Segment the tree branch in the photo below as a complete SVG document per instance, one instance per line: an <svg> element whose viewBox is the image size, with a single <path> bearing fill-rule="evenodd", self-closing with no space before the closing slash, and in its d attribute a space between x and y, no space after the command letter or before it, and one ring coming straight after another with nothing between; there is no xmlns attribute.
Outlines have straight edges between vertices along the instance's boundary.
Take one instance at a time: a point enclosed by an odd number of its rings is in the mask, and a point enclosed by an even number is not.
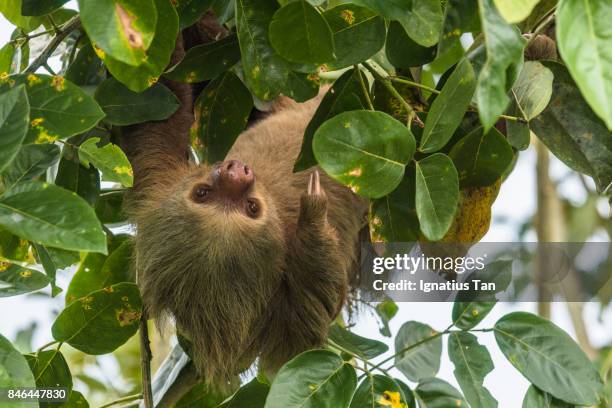
<svg viewBox="0 0 612 408"><path fill-rule="evenodd" d="M73 31L81 26L80 16L76 15L69 20L64 24L38 57L29 65L25 71L27 73L33 73L41 67L45 65L47 60L66 37Z"/></svg>
<svg viewBox="0 0 612 408"><path fill-rule="evenodd" d="M147 315L144 311L141 317L139 329L140 335L141 370L142 382L142 395L145 408L153 408L153 397L151 381L151 369L150 364L152 356L150 346L150 342L148 334L147 319Z"/></svg>

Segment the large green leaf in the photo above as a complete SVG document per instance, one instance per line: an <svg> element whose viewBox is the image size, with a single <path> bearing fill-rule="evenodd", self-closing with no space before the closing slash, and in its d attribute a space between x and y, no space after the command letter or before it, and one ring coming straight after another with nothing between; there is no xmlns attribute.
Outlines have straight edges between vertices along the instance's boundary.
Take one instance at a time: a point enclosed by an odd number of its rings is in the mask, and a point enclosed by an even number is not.
<svg viewBox="0 0 612 408"><path fill-rule="evenodd" d="M330 70L340 69L366 60L380 50L384 44L385 36L385 28L384 19L369 9L352 4L341 4L324 12L323 16L329 25L333 33L333 40L335 48L335 60L331 61L326 64Z"/></svg>
<svg viewBox="0 0 612 408"><path fill-rule="evenodd" d="M328 120L316 130L313 142L313 150L318 163L331 177L348 186L356 193L368 197L379 198L393 191L403 178L405 166L412 157L415 150L415 140L410 130L400 122L383 112L362 110L342 113Z"/></svg>
<svg viewBox="0 0 612 408"><path fill-rule="evenodd" d="M479 7L486 48L486 61L480 72L478 79L477 96L480 119L486 131L490 129L507 107L510 101L506 91L513 85L509 73L522 63L524 42L518 30L514 27L507 24L499 14L494 5L492 0L479 0Z"/></svg>
<svg viewBox="0 0 612 408"><path fill-rule="evenodd" d="M417 43L410 38L401 24L395 21L390 22L385 45L385 51L390 63L397 68L407 68L420 66L428 63L434 60L436 53L436 46L425 47Z"/></svg>
<svg viewBox="0 0 612 408"><path fill-rule="evenodd" d="M46 276L50 279L52 297L54 297L61 293L62 289L56 285L56 275L58 268L51 256L48 250L44 246L34 243L33 244L34 248L37 262L43 266Z"/></svg>
<svg viewBox="0 0 612 408"><path fill-rule="evenodd" d="M449 154L458 172L460 185L463 187L482 187L494 184L505 172L513 161L514 153L510 145L502 134L494 127L485 134L482 128L478 128L468 134L454 145Z"/></svg>
<svg viewBox="0 0 612 408"><path fill-rule="evenodd" d="M35 17L25 16L21 14L22 4L22 0L0 0L0 11L8 21L26 32L31 32L42 24L42 20L40 17Z"/></svg>
<svg viewBox="0 0 612 408"><path fill-rule="evenodd" d="M436 331L426 324L414 321L410 321L403 324L398 333L395 339L395 350L396 354L394 366L398 369L411 381L419 381L422 379L435 376L440 367L440 361L442 350L442 339Z"/></svg>
<svg viewBox="0 0 612 408"><path fill-rule="evenodd" d="M0 171L4 169L13 159L17 154L26 135L28 129L29 107L28 99L25 90L25 86L21 85L4 93L0 94Z"/></svg>
<svg viewBox="0 0 612 408"><path fill-rule="evenodd" d="M48 142L60 138L66 138L87 131L97 124L104 114L94 99L77 86L60 76L53 76L34 74L9 76L6 80L0 82L0 95L10 89L21 84L26 84L26 91L30 107L30 127L26 139L27 141Z"/></svg>
<svg viewBox="0 0 612 408"><path fill-rule="evenodd" d="M562 161L573 169L592 176L600 192L606 191L612 182L612 136L604 124L593 112L585 102L565 67L560 64L546 61L545 65L554 73L553 90L551 101L541 115L529 122L533 131L544 144Z"/></svg>
<svg viewBox="0 0 612 408"><path fill-rule="evenodd" d="M234 34L214 42L198 45L189 49L184 58L165 75L172 80L189 83L197 83L215 78L236 64L240 59L240 51L237 36Z"/></svg>
<svg viewBox="0 0 612 408"><path fill-rule="evenodd" d="M73 382L71 372L64 357L58 348L57 350L48 350L30 354L26 354L25 357L35 378L36 387L41 388L66 388L68 395L71 393ZM57 407L57 403L45 402L40 402L40 408L50 408Z"/></svg>
<svg viewBox="0 0 612 408"><path fill-rule="evenodd" d="M275 12L269 26L269 41L279 55L289 61L296 63L306 63L321 64L334 59L334 44L332 32L327 22L316 9L305 0L296 0L287 4Z"/></svg>
<svg viewBox="0 0 612 408"><path fill-rule="evenodd" d="M23 145L12 162L1 174L5 189L8 190L17 183L30 180L43 174L47 169L58 161L60 154L60 150L58 146L51 144L43 144L39 145Z"/></svg>
<svg viewBox="0 0 612 408"><path fill-rule="evenodd" d="M26 360L13 346L8 339L0 335L0 388L4 390L31 387L35 387L36 385L33 375ZM7 401L3 401L3 407L8 408L33 408L38 407L38 402Z"/></svg>
<svg viewBox="0 0 612 408"><path fill-rule="evenodd" d="M114 78L109 78L100 85L96 91L95 97L107 116L106 119L109 123L122 126L140 123L155 120L162 120L168 118L179 108L180 104L176 96L166 87L160 83L158 83L141 93L131 91Z"/></svg>
<svg viewBox="0 0 612 408"><path fill-rule="evenodd" d="M197 135L204 147L204 161L211 163L223 160L236 139L246 126L253 105L253 101L250 93L239 78L232 71L228 71L209 83L197 100L195 108L197 121Z"/></svg>
<svg viewBox="0 0 612 408"><path fill-rule="evenodd" d="M155 34L150 46L144 53L145 57L142 63L137 66L133 66L111 56L102 54L105 65L115 78L127 86L131 91L140 92L156 83L158 79L169 63L173 51L175 47L179 24L176 11L170 1L166 0L154 0L158 15L157 22L155 26Z"/></svg>
<svg viewBox="0 0 612 408"><path fill-rule="evenodd" d="M513 96L520 109L523 118L527 120L531 120L540 114L545 109L549 102L552 95L552 89L554 77L552 71L537 61L527 61L524 65L518 78L512 89Z"/></svg>
<svg viewBox="0 0 612 408"><path fill-rule="evenodd" d="M70 0L22 0L21 11L22 16L42 16L50 13L57 9L69 1Z"/></svg>
<svg viewBox="0 0 612 408"><path fill-rule="evenodd" d="M14 296L39 290L43 288L49 284L49 280L46 275L38 271L21 267L17 265L4 265L5 270L0 271L0 298Z"/></svg>
<svg viewBox="0 0 612 408"><path fill-rule="evenodd" d="M575 408L575 405L567 403L563 401L556 399L550 395L540 390L536 386L531 385L528 389L523 400L522 408Z"/></svg>
<svg viewBox="0 0 612 408"><path fill-rule="evenodd" d="M84 199L91 205L96 204L100 191L100 174L95 167L86 167L81 164L78 155L78 148L71 145L65 145L62 151L62 157L58 166L55 184L68 190L75 192Z"/></svg>
<svg viewBox="0 0 612 408"><path fill-rule="evenodd" d="M586 355L568 334L551 322L538 316L524 312L516 312L503 316L495 325L494 330L497 343L512 365L532 383L540 389L551 394L555 397L577 405L590 405L597 404L599 400L598 394L603 384L601 378L591 362Z"/></svg>
<svg viewBox="0 0 612 408"><path fill-rule="evenodd" d="M312 149L312 143L315 132L325 121L342 112L361 109L367 105L355 70L349 70L337 79L325 95L305 131L300 154L294 166L294 171L302 171L317 164Z"/></svg>
<svg viewBox="0 0 612 408"><path fill-rule="evenodd" d="M131 276L131 266L132 244L128 238L120 236L111 238L109 245L109 256L96 253L90 253L85 256L81 262L68 287L66 294L66 303L67 305L93 292L118 283L132 281Z"/></svg>
<svg viewBox="0 0 612 408"><path fill-rule="evenodd" d="M98 198L95 208L96 213L100 221L105 224L121 223L127 220L127 216L123 211L123 203L125 192L123 191L103 191Z"/></svg>
<svg viewBox="0 0 612 408"><path fill-rule="evenodd" d="M495 5L502 16L508 23L517 23L522 21L530 15L533 9L540 0L494 0Z"/></svg>
<svg viewBox="0 0 612 408"><path fill-rule="evenodd" d="M332 341L345 350L347 350L363 358L370 359L380 355L388 351L388 346L382 342L363 337L349 331L337 325L333 325L330 330L329 337Z"/></svg>
<svg viewBox="0 0 612 408"><path fill-rule="evenodd" d="M436 153L421 160L416 163L416 210L423 234L430 240L435 241L443 237L452 224L459 200L459 186L457 170L449 157L441 153Z"/></svg>
<svg viewBox="0 0 612 408"><path fill-rule="evenodd" d="M265 408L344 408L348 407L356 386L357 380L354 368L334 353L326 350L313 350L302 353L285 364L278 372L273 382L265 404Z"/></svg>
<svg viewBox="0 0 612 408"><path fill-rule="evenodd" d="M436 378L423 379L414 391L416 398L419 403L419 408L438 408L461 407L467 406L467 404L458 390L443 380Z"/></svg>
<svg viewBox="0 0 612 408"><path fill-rule="evenodd" d="M73 302L62 311L56 319L52 327L52 333L55 340L68 343L75 348L88 354L98 355L111 352L123 344L136 333L139 323L142 305L138 287L132 283L119 283L91 293Z"/></svg>
<svg viewBox="0 0 612 408"><path fill-rule="evenodd" d="M363 5L377 12L387 19L400 22L410 37L419 44L426 47L433 46L438 42L443 22L443 16L441 6L439 0L421 0L417 1L409 0L353 0L353 2Z"/></svg>
<svg viewBox="0 0 612 408"><path fill-rule="evenodd" d="M147 58L146 51L153 42L158 15L154 0L98 0L94 1L84 0L78 0L81 20L84 28L92 42L107 54L116 59L130 65L136 66L144 62Z"/></svg>
<svg viewBox="0 0 612 408"><path fill-rule="evenodd" d="M380 375L367 375L356 390L349 408L367 408L383 406L400 407L408 406L409 398L403 395L403 391L395 380L386 376Z"/></svg>
<svg viewBox="0 0 612 408"><path fill-rule="evenodd" d="M605 1L571 0L560 0L557 15L557 40L560 53L568 68L586 100L594 111L606 124L609 130L612 130L612 77L610 73L612 69L612 50L610 43L612 36L609 23L612 18L612 3Z"/></svg>
<svg viewBox="0 0 612 408"><path fill-rule="evenodd" d="M81 162L88 168L91 164L101 171L104 180L121 183L125 187L131 187L133 183L133 174L131 165L124 152L116 144L108 143L101 147L97 146L101 139L94 137L82 143L79 147L78 154Z"/></svg>
<svg viewBox="0 0 612 408"><path fill-rule="evenodd" d="M265 404L266 398L269 392L270 388L268 385L260 382L256 378L240 388L229 400L218 406L218 408L263 408Z"/></svg>
<svg viewBox="0 0 612 408"><path fill-rule="evenodd" d="M282 59L271 46L268 37L268 27L278 6L276 0L236 0L236 27L241 52L242 66L246 83L255 96L264 100L270 100L278 96L285 84L290 70L287 62Z"/></svg>
<svg viewBox="0 0 612 408"><path fill-rule="evenodd" d="M471 408L497 408L497 402L483 384L486 375L493 370L494 366L487 348L479 344L478 339L473 334L465 332L455 332L450 334L448 342L448 349L449 357L455 367L454 374Z"/></svg>
<svg viewBox="0 0 612 408"><path fill-rule="evenodd" d="M70 250L99 252L106 253L105 235L93 209L81 198L70 192L54 185L41 182L33 181L17 185L0 197L0 224L9 231L21 237L41 244Z"/></svg>
<svg viewBox="0 0 612 408"><path fill-rule="evenodd" d="M425 122L425 127L421 138L419 150L426 153L429 153L437 151L446 145L461 122L469 106L476 87L476 81L473 69L468 59L463 59L457 66L444 85L440 93L435 99L431 106Z"/></svg>
<svg viewBox="0 0 612 408"><path fill-rule="evenodd" d="M476 32L480 31L480 23L478 13L478 0L448 0L446 3L443 28L439 43L437 47L438 51L438 56L443 56L457 49L463 52L463 48L460 41L461 35L466 32Z"/></svg>
<svg viewBox="0 0 612 408"><path fill-rule="evenodd" d="M106 76L106 69L103 64L101 59L98 57L91 44L86 44L79 50L74 59L67 69L65 76L71 82L82 87L87 86L96 86L104 80Z"/></svg>

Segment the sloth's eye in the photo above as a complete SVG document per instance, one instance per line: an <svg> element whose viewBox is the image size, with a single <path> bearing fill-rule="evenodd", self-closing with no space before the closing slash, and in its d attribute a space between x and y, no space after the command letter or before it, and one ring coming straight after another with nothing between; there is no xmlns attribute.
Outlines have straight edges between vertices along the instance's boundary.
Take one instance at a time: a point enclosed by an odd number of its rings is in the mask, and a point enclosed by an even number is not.
<svg viewBox="0 0 612 408"><path fill-rule="evenodd" d="M201 185L197 185L193 190L192 194L194 202L204 202L209 196L212 190L209 185L202 184Z"/></svg>
<svg viewBox="0 0 612 408"><path fill-rule="evenodd" d="M260 207L258 202L254 199L248 199L247 202L247 212L250 217L254 218L258 216L260 211Z"/></svg>

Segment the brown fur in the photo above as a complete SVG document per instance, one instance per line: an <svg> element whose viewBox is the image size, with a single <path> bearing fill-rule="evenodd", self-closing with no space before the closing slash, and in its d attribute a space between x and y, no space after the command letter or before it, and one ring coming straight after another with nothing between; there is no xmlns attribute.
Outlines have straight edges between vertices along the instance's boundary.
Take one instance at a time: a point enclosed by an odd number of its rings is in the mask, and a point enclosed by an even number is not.
<svg viewBox="0 0 612 408"><path fill-rule="evenodd" d="M339 312L347 294L349 274L357 263L359 231L364 224L367 206L365 201L322 174L320 193L305 193L312 170L293 174L292 167L300 148L305 128L320 101L320 97L303 104L283 103L278 111L255 125L240 136L227 156L250 165L256 178L250 195L262 202L262 215L255 220L219 205L204 205L193 202L189 197L195 184L211 181L210 167L190 164L187 159L188 130L193 119L187 86L166 81L183 102L182 108L167 121L151 123L128 131L123 143L135 170L135 188L125 207L136 227L136 267L146 310L153 318L174 317L178 331L192 341L194 362L205 382L221 385L246 368L259 356L262 368L273 371L297 353L322 344L330 324ZM177 53L182 51L179 43Z"/></svg>

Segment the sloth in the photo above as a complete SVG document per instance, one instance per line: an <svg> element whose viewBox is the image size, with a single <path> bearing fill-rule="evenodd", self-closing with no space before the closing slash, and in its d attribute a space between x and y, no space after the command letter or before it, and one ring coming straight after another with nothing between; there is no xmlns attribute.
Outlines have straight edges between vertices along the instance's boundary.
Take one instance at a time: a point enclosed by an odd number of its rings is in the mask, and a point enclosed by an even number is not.
<svg viewBox="0 0 612 408"><path fill-rule="evenodd" d="M123 131L122 144L133 166L135 179L133 189L126 199L125 210L135 226L135 266L146 314L160 322L171 317L179 334L190 341L190 355L203 382L221 386L258 360L260 369L271 374L298 353L323 344L329 327L345 303L351 280L355 279L359 254L359 232L366 223L367 202L315 168L293 174L292 167L299 153L305 128L320 102L321 96L302 104L287 100L277 105L278 109L242 133L221 163L197 165L189 161L189 129L193 121L191 87L165 80L181 102L181 108L168 120L148 123ZM182 50L179 40L175 54Z"/></svg>

